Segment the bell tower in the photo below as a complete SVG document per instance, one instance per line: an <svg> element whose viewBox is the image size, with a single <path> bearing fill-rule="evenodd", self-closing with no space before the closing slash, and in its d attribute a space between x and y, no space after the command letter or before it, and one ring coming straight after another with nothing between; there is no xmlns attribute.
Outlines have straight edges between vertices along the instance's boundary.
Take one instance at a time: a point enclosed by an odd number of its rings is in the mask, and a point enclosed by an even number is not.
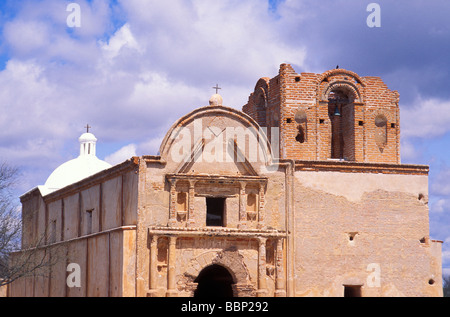
<svg viewBox="0 0 450 317"><path fill-rule="evenodd" d="M267 127L269 140L275 129L279 131L279 157L283 159L314 161L333 161L400 164L399 95L397 91L390 90L379 77L361 77L354 72L339 68L327 71L321 74L307 73L297 74L290 64L281 64L278 76L271 78L260 78L243 111L255 119L261 127Z"/></svg>

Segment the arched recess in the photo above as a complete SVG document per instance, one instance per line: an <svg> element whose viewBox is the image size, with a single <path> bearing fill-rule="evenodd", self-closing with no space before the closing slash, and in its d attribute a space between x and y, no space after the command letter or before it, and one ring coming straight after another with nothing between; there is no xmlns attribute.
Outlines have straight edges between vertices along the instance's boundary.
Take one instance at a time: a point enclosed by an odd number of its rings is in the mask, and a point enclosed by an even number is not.
<svg viewBox="0 0 450 317"><path fill-rule="evenodd" d="M360 102L361 100L360 96L356 88L348 82L336 82L329 85L325 91L324 96L328 102L328 113L331 124L330 131L330 148L329 157L333 159L341 159L351 161L355 161L355 106L355 102Z"/></svg>
<svg viewBox="0 0 450 317"><path fill-rule="evenodd" d="M331 85L341 84L345 84L351 86L355 92L359 99L354 102L363 102L364 90L366 86L362 78L357 74L351 71L343 69L334 69L326 72L321 75L318 80L319 84L317 88L317 96L320 96L322 100L326 100L325 96L329 93L329 89ZM342 81L342 77L344 78Z"/></svg>
<svg viewBox="0 0 450 317"><path fill-rule="evenodd" d="M191 287L186 290L193 297L198 286L196 281L204 269L213 265L219 265L228 271L233 281L232 288L234 297L247 297L255 295L256 289L250 280L250 276L247 268L243 260L243 256L236 250L224 250L219 252L213 251L206 252L198 256L190 261L189 266L185 273L180 278L183 280L181 285L190 285Z"/></svg>
<svg viewBox="0 0 450 317"><path fill-rule="evenodd" d="M255 101L256 116L257 120L256 120L261 127L267 127L267 95L265 91L262 87L258 87L255 91L254 103Z"/></svg>
<svg viewBox="0 0 450 317"><path fill-rule="evenodd" d="M383 152L388 142L388 138L387 134L388 134L387 128L388 121L387 117L383 114L378 114L375 118L375 141L381 153Z"/></svg>
<svg viewBox="0 0 450 317"><path fill-rule="evenodd" d="M307 134L308 129L307 120L307 116L306 111L302 109L298 109L295 115L295 120L297 124L297 128L296 141L302 144L306 142L307 140Z"/></svg>
<svg viewBox="0 0 450 317"><path fill-rule="evenodd" d="M322 99L327 100L329 99L330 95L331 94L336 91L340 91L344 93L349 99L352 102L362 103L363 102L361 94L357 86L349 81L334 81L329 84L324 90L322 95Z"/></svg>

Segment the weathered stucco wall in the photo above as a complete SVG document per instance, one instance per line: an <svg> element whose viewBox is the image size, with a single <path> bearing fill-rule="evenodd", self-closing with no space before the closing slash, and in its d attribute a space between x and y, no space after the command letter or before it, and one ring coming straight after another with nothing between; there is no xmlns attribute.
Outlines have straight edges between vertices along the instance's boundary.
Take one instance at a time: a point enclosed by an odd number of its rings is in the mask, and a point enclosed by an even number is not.
<svg viewBox="0 0 450 317"><path fill-rule="evenodd" d="M431 249L435 247L433 242L429 240L429 230L427 197L428 191L427 176L415 175L397 175L299 171L295 173L295 279L296 296L342 296L344 292L344 285L362 285L362 296L436 296L442 291L437 268L433 263L434 253ZM372 288L368 280L375 267L379 269L381 285Z"/></svg>
<svg viewBox="0 0 450 317"><path fill-rule="evenodd" d="M45 256L45 267L38 271L32 276L20 279L10 286L10 296L49 296L56 297L69 296L73 297L84 296L135 296L136 292L135 281L136 233L138 195L138 175L133 162L126 162L116 167L116 172L101 173L43 198L38 189L23 197L24 231L23 247L34 248L37 244L42 248L34 251L37 261ZM69 273L67 269L72 262L80 266L80 287L69 287L66 282ZM23 254L16 253L13 257L19 261Z"/></svg>
<svg viewBox="0 0 450 317"><path fill-rule="evenodd" d="M10 296L15 297L67 297L82 297L135 296L135 230L130 228L122 230L119 229L69 241L55 244L47 249L47 255L46 259L50 259L51 266L47 266L35 272L34 276L20 279L10 285ZM67 272L68 266L71 262L79 265L79 276L80 286L70 287L67 283L67 278L72 271ZM35 255L38 260L45 255L42 250ZM21 253L16 253L14 257L20 257Z"/></svg>

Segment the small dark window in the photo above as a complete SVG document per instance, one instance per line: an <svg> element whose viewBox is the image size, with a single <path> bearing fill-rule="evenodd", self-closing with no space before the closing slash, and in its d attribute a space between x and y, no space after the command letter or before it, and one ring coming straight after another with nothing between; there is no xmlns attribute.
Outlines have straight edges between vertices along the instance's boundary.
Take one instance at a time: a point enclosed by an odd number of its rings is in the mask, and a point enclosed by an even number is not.
<svg viewBox="0 0 450 317"><path fill-rule="evenodd" d="M291 123L292 121L292 119L291 118L287 118L286 121L287 123Z"/></svg>
<svg viewBox="0 0 450 317"><path fill-rule="evenodd" d="M357 286L352 285L352 286L345 285L347 286L344 286L344 297L362 297L361 294L361 286L357 285Z"/></svg>
<svg viewBox="0 0 450 317"><path fill-rule="evenodd" d="M359 126L363 126L364 124L364 122L363 121L359 121Z"/></svg>
<svg viewBox="0 0 450 317"><path fill-rule="evenodd" d="M320 124L322 124L326 121L323 119L321 119L319 120Z"/></svg>
<svg viewBox="0 0 450 317"><path fill-rule="evenodd" d="M296 82L300 82L301 78L299 77L295 77L295 80Z"/></svg>
<svg viewBox="0 0 450 317"><path fill-rule="evenodd" d="M86 210L86 234L88 235L93 233L92 231L92 227L93 217L92 219L94 209L89 209L91 210Z"/></svg>
<svg viewBox="0 0 450 317"><path fill-rule="evenodd" d="M225 203L226 199L224 198L208 198L206 199L207 209L207 214L206 225L209 226L213 226L224 227L225 225L224 217L225 213Z"/></svg>
<svg viewBox="0 0 450 317"><path fill-rule="evenodd" d="M395 123L391 123L391 128L396 128L396 124Z"/></svg>

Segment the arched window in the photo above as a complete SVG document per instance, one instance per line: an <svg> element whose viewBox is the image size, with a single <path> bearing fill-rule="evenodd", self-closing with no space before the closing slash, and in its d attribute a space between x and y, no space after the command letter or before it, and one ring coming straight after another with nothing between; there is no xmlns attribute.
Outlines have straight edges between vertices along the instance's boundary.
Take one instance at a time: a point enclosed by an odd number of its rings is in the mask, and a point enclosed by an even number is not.
<svg viewBox="0 0 450 317"><path fill-rule="evenodd" d="M266 116L267 116L266 109L267 104L264 90L261 87L260 89L257 93L255 101L256 110L256 114L257 120L256 120L261 127L267 127L267 123Z"/></svg>

